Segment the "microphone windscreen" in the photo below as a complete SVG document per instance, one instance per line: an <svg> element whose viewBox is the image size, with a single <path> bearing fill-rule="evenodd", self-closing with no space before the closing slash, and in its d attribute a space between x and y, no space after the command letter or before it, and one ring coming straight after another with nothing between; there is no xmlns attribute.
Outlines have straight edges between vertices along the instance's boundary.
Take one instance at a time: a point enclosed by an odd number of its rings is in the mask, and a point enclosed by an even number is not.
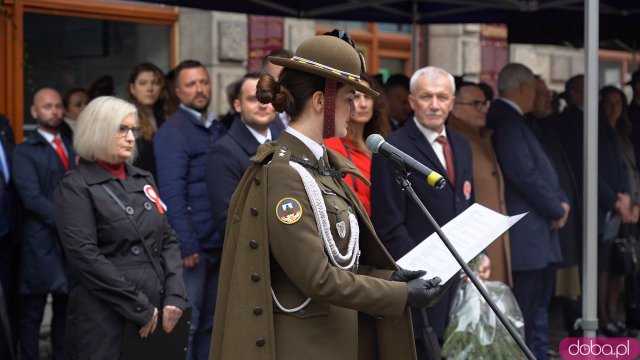
<svg viewBox="0 0 640 360"><path fill-rule="evenodd" d="M378 153L378 150L381 145L381 144L385 142L384 138L379 134L372 134L367 137L366 141L366 145L369 150L372 153Z"/></svg>

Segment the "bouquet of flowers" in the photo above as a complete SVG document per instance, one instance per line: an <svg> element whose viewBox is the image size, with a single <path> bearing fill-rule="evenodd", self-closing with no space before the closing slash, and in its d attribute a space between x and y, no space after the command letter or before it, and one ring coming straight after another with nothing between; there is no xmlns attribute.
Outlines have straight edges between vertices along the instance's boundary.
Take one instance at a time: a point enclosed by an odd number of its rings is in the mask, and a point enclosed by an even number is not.
<svg viewBox="0 0 640 360"><path fill-rule="evenodd" d="M451 309L451 320L444 334L444 343L442 349L442 355L450 360L482 359L491 360L504 360L527 359L521 350L486 302L472 282L467 280L461 284L458 290ZM524 339L524 324L522 315L518 305L509 287L501 282L480 280L485 289L508 320Z"/></svg>

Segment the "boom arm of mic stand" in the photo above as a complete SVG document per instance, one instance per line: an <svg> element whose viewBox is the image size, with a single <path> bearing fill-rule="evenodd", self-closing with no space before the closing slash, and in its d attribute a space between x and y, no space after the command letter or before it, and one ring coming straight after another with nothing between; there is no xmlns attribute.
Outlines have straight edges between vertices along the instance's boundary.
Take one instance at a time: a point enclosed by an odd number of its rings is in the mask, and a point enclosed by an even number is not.
<svg viewBox="0 0 640 360"><path fill-rule="evenodd" d="M430 213L416 194L407 178L409 174L401 162L390 157L394 169L396 180L401 187L403 191L407 192L416 204L426 216L440 238L477 289L500 321L505 327L511 336L529 360L535 360L535 358L522 339L491 298L484 287L479 281L477 277L471 270L461 257L457 251L450 242Z"/></svg>

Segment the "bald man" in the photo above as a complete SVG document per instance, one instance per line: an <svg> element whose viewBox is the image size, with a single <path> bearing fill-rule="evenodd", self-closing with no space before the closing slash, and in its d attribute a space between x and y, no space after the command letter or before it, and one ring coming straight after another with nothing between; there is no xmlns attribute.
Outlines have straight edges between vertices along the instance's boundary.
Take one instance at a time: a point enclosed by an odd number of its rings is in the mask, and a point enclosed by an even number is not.
<svg viewBox="0 0 640 360"><path fill-rule="evenodd" d="M37 130L31 133L24 142L16 147L13 156L13 177L16 189L25 207L24 238L22 243L19 291L21 307L18 319L21 360L39 360L39 332L48 293L52 293L53 303L53 316L51 326L51 338L54 360L64 358L63 344L68 290L68 278L54 221L53 206L51 197L54 189L66 172L75 167L73 147L69 139L60 135L58 129L63 119L63 106L61 96L55 89L43 88L35 93L30 111L37 124Z"/></svg>

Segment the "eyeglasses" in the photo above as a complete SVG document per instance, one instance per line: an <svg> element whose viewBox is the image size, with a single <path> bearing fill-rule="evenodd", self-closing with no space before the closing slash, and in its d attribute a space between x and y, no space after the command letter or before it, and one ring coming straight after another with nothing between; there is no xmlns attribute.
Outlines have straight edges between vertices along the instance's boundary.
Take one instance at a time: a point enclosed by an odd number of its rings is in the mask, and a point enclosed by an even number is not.
<svg viewBox="0 0 640 360"><path fill-rule="evenodd" d="M140 135L140 128L138 127L130 127L126 125L122 124L118 128L117 132L117 136L120 137L126 137L128 134L130 130L132 134L136 140Z"/></svg>
<svg viewBox="0 0 640 360"><path fill-rule="evenodd" d="M481 110L488 109L491 103L491 101L487 100L486 101L474 100L475 101L465 102L457 102L454 104L461 105L467 105L472 106L477 110Z"/></svg>
<svg viewBox="0 0 640 360"><path fill-rule="evenodd" d="M356 50L360 58L361 64L361 73L366 75L366 66L364 58L362 53L357 50L355 41L351 37L346 31L337 29L332 30L332 31L324 33L323 35L327 35L336 37L346 42Z"/></svg>

